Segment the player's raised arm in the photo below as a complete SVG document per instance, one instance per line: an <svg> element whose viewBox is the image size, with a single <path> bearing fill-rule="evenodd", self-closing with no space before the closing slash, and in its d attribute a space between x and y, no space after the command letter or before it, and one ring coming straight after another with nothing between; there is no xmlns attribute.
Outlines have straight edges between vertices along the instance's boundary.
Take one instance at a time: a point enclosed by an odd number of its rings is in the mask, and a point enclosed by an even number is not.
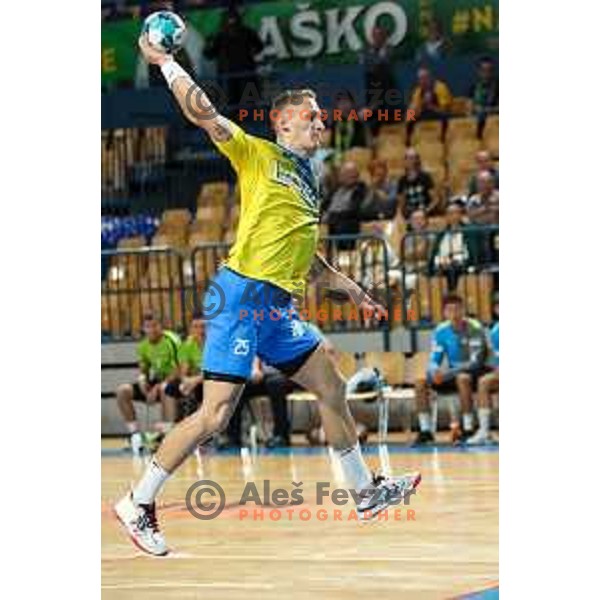
<svg viewBox="0 0 600 600"><path fill-rule="evenodd" d="M159 66L165 78L181 109L189 121L205 130L214 142L225 142L233 136L230 122L217 111L206 94L192 79L189 75L175 60L172 55L157 50L150 45L146 35L141 35L138 42L142 54L147 63Z"/></svg>

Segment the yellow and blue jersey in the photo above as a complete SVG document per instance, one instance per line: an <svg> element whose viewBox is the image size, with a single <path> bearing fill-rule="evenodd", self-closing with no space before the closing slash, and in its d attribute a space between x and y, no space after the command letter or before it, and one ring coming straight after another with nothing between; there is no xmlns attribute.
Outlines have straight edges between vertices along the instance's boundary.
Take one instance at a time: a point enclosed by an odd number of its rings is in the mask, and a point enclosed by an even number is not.
<svg viewBox="0 0 600 600"><path fill-rule="evenodd" d="M315 166L310 159L305 159L277 144L245 133L240 127L231 122L232 138L223 142L216 142L217 147L230 161L237 174L241 193L240 217L235 243L226 262L227 267L243 276L271 283L295 295L303 295L306 278L316 250L318 241L319 197L318 178L315 173Z"/></svg>

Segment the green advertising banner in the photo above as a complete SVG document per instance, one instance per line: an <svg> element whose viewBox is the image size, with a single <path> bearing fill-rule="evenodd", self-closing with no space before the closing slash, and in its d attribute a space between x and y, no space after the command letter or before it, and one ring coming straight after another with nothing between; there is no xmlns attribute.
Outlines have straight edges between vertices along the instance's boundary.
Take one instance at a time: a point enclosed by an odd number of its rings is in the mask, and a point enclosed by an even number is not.
<svg viewBox="0 0 600 600"><path fill-rule="evenodd" d="M452 54L458 55L475 51L496 52L498 42L498 0L408 0L394 1L352 0L314 0L310 2L265 2L248 5L244 10L244 22L258 32L265 45L260 62L288 69L301 68L309 61L316 65L357 63L357 56L366 46L367 34L376 23L386 26L390 34L390 42L398 59L411 59L425 40L427 23L433 18L440 22L444 36L448 39ZM147 82L147 70L137 52L137 40L142 22L136 18L129 20L105 23L102 27L102 84L109 87L116 84L134 84L142 87ZM202 53L206 40L220 29L225 8L192 10L183 15L188 26L185 48L197 74L209 76L214 74L214 66L203 58Z"/></svg>

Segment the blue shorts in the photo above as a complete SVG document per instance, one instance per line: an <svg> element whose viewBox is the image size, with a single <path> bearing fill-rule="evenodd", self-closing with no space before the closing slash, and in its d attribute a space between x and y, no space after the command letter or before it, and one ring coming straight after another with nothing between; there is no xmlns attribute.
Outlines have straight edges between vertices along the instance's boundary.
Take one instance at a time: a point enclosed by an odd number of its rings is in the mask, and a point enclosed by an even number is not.
<svg viewBox="0 0 600 600"><path fill-rule="evenodd" d="M210 283L203 300L203 312L206 325L206 340L204 348L202 367L206 378L230 381L244 381L250 378L254 356L290 376L298 370L320 343L321 339L317 331L308 323L300 319L288 292L270 283L247 278L223 266Z"/></svg>

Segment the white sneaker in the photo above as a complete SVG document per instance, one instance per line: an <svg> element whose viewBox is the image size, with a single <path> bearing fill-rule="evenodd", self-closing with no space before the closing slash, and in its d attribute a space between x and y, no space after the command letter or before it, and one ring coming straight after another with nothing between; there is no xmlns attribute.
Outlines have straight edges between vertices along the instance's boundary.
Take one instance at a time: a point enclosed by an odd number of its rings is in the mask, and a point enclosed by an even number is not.
<svg viewBox="0 0 600 600"><path fill-rule="evenodd" d="M131 492L130 492L114 506L114 513L125 529L127 533L135 545L143 551L149 554L159 556L163 556L167 555L169 551L166 545L165 539L159 529L155 509L155 504L147 505L134 503Z"/></svg>
<svg viewBox="0 0 600 600"><path fill-rule="evenodd" d="M372 519L392 504L397 505L399 500L409 495L419 484L421 480L421 474L417 472L399 477L387 477L379 476L373 479L373 489L368 492L363 499L357 506L357 512L359 519L366 521Z"/></svg>
<svg viewBox="0 0 600 600"><path fill-rule="evenodd" d="M490 434L483 431L480 428L476 433L467 440L466 443L468 446L487 445L494 443Z"/></svg>
<svg viewBox="0 0 600 600"><path fill-rule="evenodd" d="M144 447L144 441L143 434L139 431L131 434L130 441L131 451L134 456L139 456L143 453Z"/></svg>

